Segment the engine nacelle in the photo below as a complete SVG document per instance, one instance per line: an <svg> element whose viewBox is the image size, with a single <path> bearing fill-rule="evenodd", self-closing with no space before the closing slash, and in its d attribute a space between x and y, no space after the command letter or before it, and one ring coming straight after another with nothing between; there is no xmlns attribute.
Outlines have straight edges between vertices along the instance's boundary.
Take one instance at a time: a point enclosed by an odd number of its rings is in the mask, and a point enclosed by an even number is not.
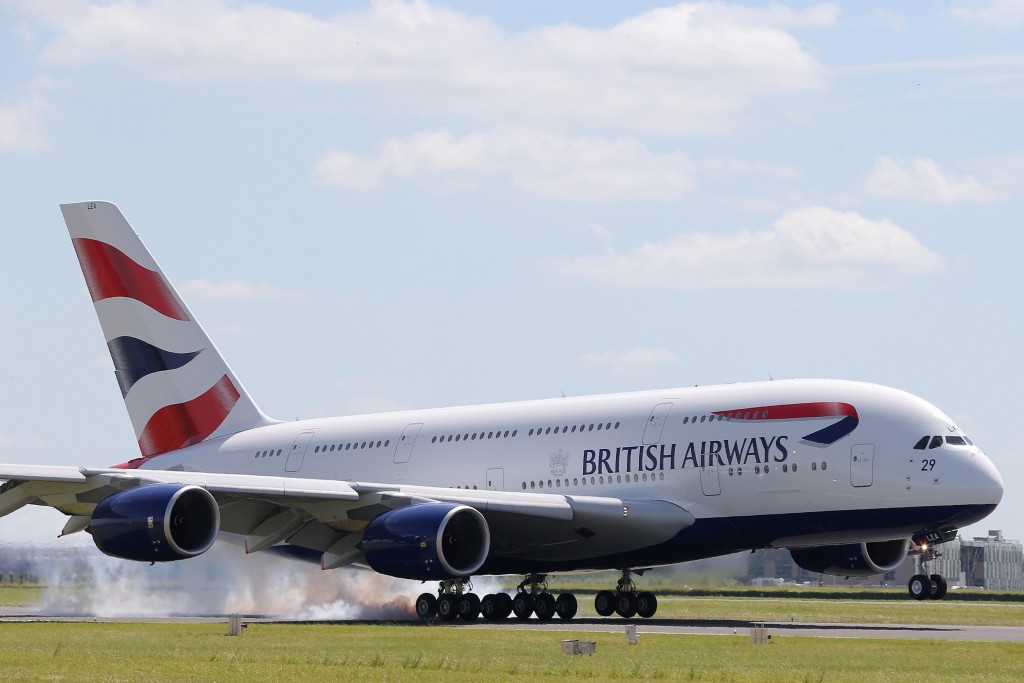
<svg viewBox="0 0 1024 683"><path fill-rule="evenodd" d="M441 503L429 503L406 507L384 513L373 519L364 530L362 548L366 560L370 567L380 573L401 578L420 580L447 579L471 575L481 567L489 552L490 536L488 525L480 512L469 506Z"/></svg>
<svg viewBox="0 0 1024 683"><path fill-rule="evenodd" d="M897 568L907 557L910 543L909 539L796 549L789 550L793 559L803 569L819 573L851 577L863 577L886 573Z"/></svg>
<svg viewBox="0 0 1024 683"><path fill-rule="evenodd" d="M172 484L151 484L113 494L99 503L93 512L90 530L96 546L105 554L124 559L150 562L179 560L196 556L208 550L213 544L219 531L220 513L218 503L206 489L194 485Z"/></svg>

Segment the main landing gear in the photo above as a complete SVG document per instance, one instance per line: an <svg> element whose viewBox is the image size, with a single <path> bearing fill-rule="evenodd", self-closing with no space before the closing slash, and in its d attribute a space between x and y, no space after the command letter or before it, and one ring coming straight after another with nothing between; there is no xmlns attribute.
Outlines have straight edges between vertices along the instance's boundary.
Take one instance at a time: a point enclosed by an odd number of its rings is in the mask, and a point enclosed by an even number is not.
<svg viewBox="0 0 1024 683"><path fill-rule="evenodd" d="M514 597L504 592L486 595L482 599L472 592L472 582L467 578L440 581L437 597L430 593L423 593L415 600L416 615L425 622L436 618L449 622L458 619L471 622L482 616L489 621L500 621L514 614L517 619L526 620L533 616L542 621L549 621L556 616L565 621L571 620L577 615L578 601L573 593L561 593L556 599L548 590L546 574L528 574L518 586ZM657 598L649 591L638 592L632 580L633 570L623 569L615 591L601 590L595 598L595 609L600 616L610 616L615 613L624 618L638 617L652 618L657 610ZM639 575L644 570L636 570Z"/></svg>
<svg viewBox="0 0 1024 683"><path fill-rule="evenodd" d="M561 593L556 600L548 591L547 587L546 574L530 574L518 585L516 594L512 601L512 613L520 620L529 619L531 615L535 615L538 620L545 621L550 620L557 614L560 619L568 621L574 618L577 612L578 604L575 596L571 593Z"/></svg>
<svg viewBox="0 0 1024 683"><path fill-rule="evenodd" d="M595 598L595 611L601 616L610 616L613 612L624 618L629 618L636 616L647 618L653 617L657 610L657 600L655 595L648 591L638 592L632 579L632 569L623 569L615 592L605 590L599 592Z"/></svg>

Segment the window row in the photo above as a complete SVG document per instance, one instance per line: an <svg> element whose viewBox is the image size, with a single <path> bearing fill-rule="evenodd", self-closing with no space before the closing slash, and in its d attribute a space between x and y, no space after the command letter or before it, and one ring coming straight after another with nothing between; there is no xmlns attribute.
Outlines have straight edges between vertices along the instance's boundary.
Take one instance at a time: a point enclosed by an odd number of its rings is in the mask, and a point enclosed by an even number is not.
<svg viewBox="0 0 1024 683"><path fill-rule="evenodd" d="M609 423L595 423L579 425L566 425L543 428L544 427L529 430L528 436L556 434L563 433L572 433L590 431L608 431L619 429L621 422Z"/></svg>
<svg viewBox="0 0 1024 683"><path fill-rule="evenodd" d="M795 473L798 471L798 463L789 464L784 462L781 466L781 472L786 473L792 472ZM763 465L754 465L754 474L768 474L770 471L770 465L767 464ZM728 472L729 476L742 476L743 472L743 467L729 467ZM812 471L818 470L818 462L812 462L810 466ZM822 461L820 465L822 471L827 470L827 461ZM775 470L779 469L777 465Z"/></svg>
<svg viewBox="0 0 1024 683"><path fill-rule="evenodd" d="M282 450L278 449L275 451L272 449L269 450L257 451L254 457L257 458L276 457L282 455Z"/></svg>
<svg viewBox="0 0 1024 683"><path fill-rule="evenodd" d="M573 478L571 484L568 478L564 479L546 480L546 485L548 489L572 486L577 487L591 485L604 485L606 481L606 476L591 476L589 478L585 476L580 478ZM607 484L620 483L638 483L642 482L664 480L664 472L656 473L608 475ZM522 490L545 490L545 480L536 480L538 481L522 482Z"/></svg>
<svg viewBox="0 0 1024 683"><path fill-rule="evenodd" d="M376 442L372 441L355 442L351 442L343 444L335 444L316 446L313 453L343 451L370 449L388 447L390 442L389 440L377 440Z"/></svg>
<svg viewBox="0 0 1024 683"><path fill-rule="evenodd" d="M435 436L431 438L431 443L470 441L500 438L508 438L517 436L518 430L504 431L498 430L494 431L485 432Z"/></svg>

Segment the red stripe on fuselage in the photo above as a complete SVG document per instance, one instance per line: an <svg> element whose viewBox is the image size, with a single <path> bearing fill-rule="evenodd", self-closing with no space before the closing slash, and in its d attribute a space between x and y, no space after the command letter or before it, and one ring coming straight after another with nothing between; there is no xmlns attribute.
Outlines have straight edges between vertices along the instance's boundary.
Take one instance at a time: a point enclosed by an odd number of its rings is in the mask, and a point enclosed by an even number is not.
<svg viewBox="0 0 1024 683"><path fill-rule="evenodd" d="M184 403L167 406L157 411L147 423L139 442L141 453L147 458L202 442L222 424L241 395L225 374L217 383L203 394Z"/></svg>
<svg viewBox="0 0 1024 683"><path fill-rule="evenodd" d="M825 417L859 417L855 408L852 404L837 402L813 402L770 406L752 407L732 410L718 411L713 413L734 420L774 420L801 419Z"/></svg>
<svg viewBox="0 0 1024 683"><path fill-rule="evenodd" d="M190 319L175 298L159 273L145 268L111 245L87 238L74 238L73 242L92 298L94 302L113 297L123 297L135 299L170 318L184 321Z"/></svg>

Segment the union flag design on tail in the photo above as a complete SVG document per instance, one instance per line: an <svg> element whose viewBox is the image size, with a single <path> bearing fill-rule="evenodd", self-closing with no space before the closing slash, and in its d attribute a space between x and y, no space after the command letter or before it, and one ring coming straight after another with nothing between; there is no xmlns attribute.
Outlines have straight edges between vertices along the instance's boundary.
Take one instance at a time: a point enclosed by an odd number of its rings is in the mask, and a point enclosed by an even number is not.
<svg viewBox="0 0 1024 683"><path fill-rule="evenodd" d="M262 413L238 382L236 377L116 206L101 201L61 206L114 365L117 381L133 424L142 456L123 465L137 468L150 458L230 433L275 422Z"/></svg>

